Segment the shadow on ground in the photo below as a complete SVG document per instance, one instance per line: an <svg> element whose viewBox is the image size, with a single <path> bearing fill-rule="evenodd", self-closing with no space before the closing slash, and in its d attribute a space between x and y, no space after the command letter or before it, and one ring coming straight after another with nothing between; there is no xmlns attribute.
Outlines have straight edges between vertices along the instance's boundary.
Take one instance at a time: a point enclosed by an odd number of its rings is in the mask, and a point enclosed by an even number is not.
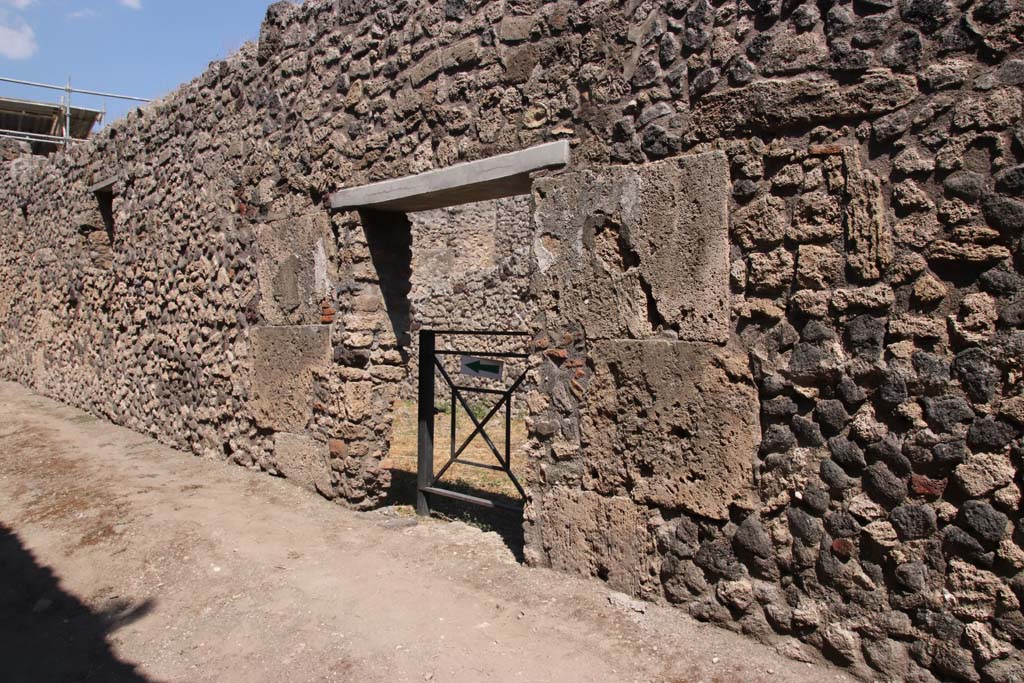
<svg viewBox="0 0 1024 683"><path fill-rule="evenodd" d="M39 564L14 531L0 523L0 678L7 683L34 683L42 681L89 681L122 683L151 681L136 671L135 667L118 659L106 639L108 634L148 613L153 607L151 600L134 605L113 599L103 611L93 611L74 596L62 590L57 577L49 567Z"/></svg>
<svg viewBox="0 0 1024 683"><path fill-rule="evenodd" d="M434 496L431 502L433 516L444 519L461 521L484 530L497 532L519 563L523 562L523 525L522 514L503 510L486 508L450 499ZM392 469L390 490L385 505L407 505L416 506L417 474L399 469ZM503 495L478 490L458 482L444 483L445 488L458 492L500 501L518 506L522 501Z"/></svg>

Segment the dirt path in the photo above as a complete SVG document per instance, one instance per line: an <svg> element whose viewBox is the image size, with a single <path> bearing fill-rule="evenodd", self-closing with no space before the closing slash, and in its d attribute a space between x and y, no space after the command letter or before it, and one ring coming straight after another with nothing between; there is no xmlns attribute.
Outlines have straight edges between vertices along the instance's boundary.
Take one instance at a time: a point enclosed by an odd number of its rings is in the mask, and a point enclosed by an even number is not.
<svg viewBox="0 0 1024 683"><path fill-rule="evenodd" d="M851 681L833 668L796 663L734 634L694 622L677 610L648 605L644 615L611 602L604 584L519 566L497 536L461 524L421 523L403 516L350 512L284 482L225 464L200 460L31 393L15 384L0 383L0 615L0 655L7 681L560 681L648 681L726 683Z"/></svg>

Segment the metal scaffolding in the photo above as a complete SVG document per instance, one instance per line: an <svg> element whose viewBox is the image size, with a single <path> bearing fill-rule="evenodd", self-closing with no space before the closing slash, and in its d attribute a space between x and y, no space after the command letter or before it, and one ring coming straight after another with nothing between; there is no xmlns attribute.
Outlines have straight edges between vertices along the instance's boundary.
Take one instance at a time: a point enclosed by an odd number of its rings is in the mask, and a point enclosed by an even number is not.
<svg viewBox="0 0 1024 683"><path fill-rule="evenodd" d="M77 94L146 103L151 100L137 97L104 92L73 88L70 77L65 86L53 85L4 77L0 77L0 82L63 92L60 104L14 100L5 100L19 106L19 113L29 117L44 118L54 111L53 122L46 133L35 130L18 130L28 126L0 127L0 138L12 139L42 145L62 146L66 149L73 143L82 141L87 138L93 126L102 121L106 112L97 110L72 107L72 95ZM73 123L81 123L76 131Z"/></svg>

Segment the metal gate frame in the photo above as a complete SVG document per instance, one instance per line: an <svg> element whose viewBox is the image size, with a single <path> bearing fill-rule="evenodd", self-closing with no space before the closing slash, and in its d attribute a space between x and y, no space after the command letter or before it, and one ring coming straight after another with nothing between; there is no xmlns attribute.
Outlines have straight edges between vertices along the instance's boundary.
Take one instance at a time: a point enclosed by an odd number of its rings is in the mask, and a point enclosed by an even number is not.
<svg viewBox="0 0 1024 683"><path fill-rule="evenodd" d="M529 332L465 330L420 330L419 335L417 484L417 515L430 516L430 496L435 495L486 507L521 512L522 506L444 489L438 486L442 477L455 463L505 472L516 488L524 504L527 497L524 489L511 470L511 430L512 396L526 378L527 370L523 371L513 383L504 390L459 385L454 382L438 357L445 355L467 355L495 358L529 358L529 353L473 351L436 348L436 335L473 336L529 337ZM435 476L433 472L434 460L435 374L440 374L451 390L451 431L449 460ZM458 460L464 451L477 436L481 436L500 465ZM474 415L465 398L463 393L476 393L496 395L501 397L481 421ZM506 408L504 431L504 457L484 428L503 406ZM468 438L456 449L456 421L459 404L473 422L475 428Z"/></svg>

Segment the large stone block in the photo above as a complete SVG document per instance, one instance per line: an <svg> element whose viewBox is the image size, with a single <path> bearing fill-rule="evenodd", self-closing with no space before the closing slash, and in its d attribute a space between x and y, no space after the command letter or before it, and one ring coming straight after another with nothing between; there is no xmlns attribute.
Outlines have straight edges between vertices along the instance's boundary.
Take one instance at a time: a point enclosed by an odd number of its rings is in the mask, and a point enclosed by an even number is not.
<svg viewBox="0 0 1024 683"><path fill-rule="evenodd" d="M326 444L304 435L281 432L274 434L274 458L276 466L281 475L297 484L306 488L328 492L332 490L330 471L328 461L328 448Z"/></svg>
<svg viewBox="0 0 1024 683"><path fill-rule="evenodd" d="M317 324L320 320L320 301L331 294L333 288L329 272L328 249L332 248L333 239L327 214L312 214L266 223L258 228L257 239L259 254L257 269L260 292L259 314L269 323L275 325Z"/></svg>
<svg viewBox="0 0 1024 683"><path fill-rule="evenodd" d="M280 431L302 432L312 415L311 400L314 368L329 368L332 358L329 328L324 326L257 327L252 334L254 352L253 397L249 404L260 426Z"/></svg>
<svg viewBox="0 0 1024 683"><path fill-rule="evenodd" d="M728 338L729 316L728 165L723 153L715 152L670 159L641 166L608 168L598 172L585 170L538 181L534 187L536 233L533 252L538 265L537 286L547 295L541 303L556 310L561 319L582 325L590 339L653 337L661 328L675 330L681 339L722 343Z"/></svg>
<svg viewBox="0 0 1024 683"><path fill-rule="evenodd" d="M850 268L862 281L878 280L893 257L893 234L881 181L877 176L862 167L856 150L847 150L844 155L847 176L846 183L847 204L845 208L847 262Z"/></svg>
<svg viewBox="0 0 1024 683"><path fill-rule="evenodd" d="M531 563L588 576L598 576L606 580L612 588L633 595L646 594L656 572L650 571L656 547L648 519L651 512L624 497L605 497L593 492L557 487L548 491L534 505L533 516L535 521L526 530L527 560Z"/></svg>
<svg viewBox="0 0 1024 683"><path fill-rule="evenodd" d="M758 394L750 379L745 355L730 348L693 343L650 340L641 342L611 341L597 343L591 354L594 371L581 421L584 486L606 495L627 495L642 504L684 510L709 518L728 519L730 504L752 505L754 463L760 439Z"/></svg>
<svg viewBox="0 0 1024 683"><path fill-rule="evenodd" d="M913 101L918 94L914 76L895 74L886 69L873 69L867 71L851 84L843 86L830 79L810 77L758 80L744 87L721 90L705 95L693 111L693 135L698 139L711 139L731 133L777 130L793 126L809 126L893 111Z"/></svg>

